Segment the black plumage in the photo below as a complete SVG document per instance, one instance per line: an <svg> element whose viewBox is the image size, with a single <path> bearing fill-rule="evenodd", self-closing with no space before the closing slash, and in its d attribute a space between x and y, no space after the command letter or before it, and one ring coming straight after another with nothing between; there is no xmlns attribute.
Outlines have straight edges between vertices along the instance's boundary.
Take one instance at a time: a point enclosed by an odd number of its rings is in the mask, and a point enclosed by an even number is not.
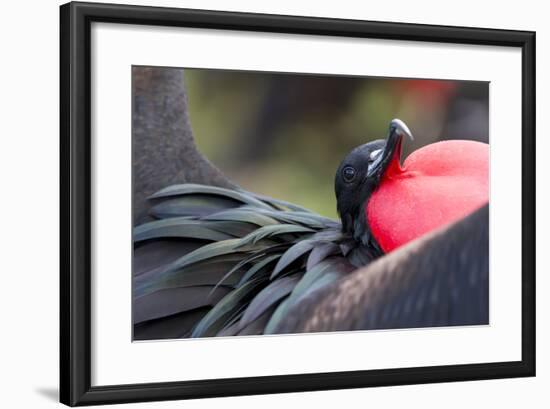
<svg viewBox="0 0 550 409"><path fill-rule="evenodd" d="M409 328L467 325L483 325L489 323L489 206L487 205L459 222L414 241L372 263L367 267L355 271L341 280L326 287L314 296L305 300L288 313L288 318L275 329L278 333L286 333Z"/></svg>
<svg viewBox="0 0 550 409"><path fill-rule="evenodd" d="M388 162L400 148L402 138L411 134L398 122L392 122L388 138L361 146L345 157L336 173L335 188L341 222L321 216L299 206L242 190L227 179L197 151L189 124L181 71L142 67L134 67L133 159L134 163L134 198L133 335L135 340L298 332L442 325L480 324L487 323L487 218L485 209L437 233L412 242L403 248L384 256L370 232L363 210ZM415 314L400 314L408 305L420 305Z"/></svg>
<svg viewBox="0 0 550 409"><path fill-rule="evenodd" d="M169 187L152 196L152 214L158 219L138 226L134 229L135 261L133 288L134 299L133 314L136 332L155 338L175 337L170 323L179 320L187 322L186 312L198 318L192 332L181 331L180 336L204 336L270 333L286 315L288 310L310 294L328 285L375 258L376 254L361 246L348 234L342 231L340 223L292 204L243 191L202 185L184 184ZM166 203L170 203L170 212L157 212L158 207L165 208ZM209 309L205 315L197 314L197 310ZM159 247L169 254L158 255Z"/></svg>

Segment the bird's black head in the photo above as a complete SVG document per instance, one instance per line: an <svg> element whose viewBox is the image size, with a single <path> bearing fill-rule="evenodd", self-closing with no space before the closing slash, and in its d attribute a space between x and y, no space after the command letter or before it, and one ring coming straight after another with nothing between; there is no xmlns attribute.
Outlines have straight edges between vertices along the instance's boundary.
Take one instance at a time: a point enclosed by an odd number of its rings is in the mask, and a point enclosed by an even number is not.
<svg viewBox="0 0 550 409"><path fill-rule="evenodd" d="M403 136L407 136L412 139L412 135L406 125L397 118L391 121L387 138L370 142L355 148L346 156L339 166L335 178L335 190L337 201L337 209L341 219L343 231L352 235L356 240L361 241L365 244L370 240L365 215L365 206L370 196L379 185L380 179L392 161L400 158Z"/></svg>

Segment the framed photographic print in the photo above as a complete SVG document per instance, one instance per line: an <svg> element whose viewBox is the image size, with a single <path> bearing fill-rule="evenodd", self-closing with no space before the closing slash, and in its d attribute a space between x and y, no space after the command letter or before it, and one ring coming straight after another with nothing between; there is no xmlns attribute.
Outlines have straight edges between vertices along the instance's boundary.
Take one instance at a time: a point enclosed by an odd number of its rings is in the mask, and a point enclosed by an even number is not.
<svg viewBox="0 0 550 409"><path fill-rule="evenodd" d="M527 376L535 375L535 33L531 32L87 3L61 5L61 401L69 406Z"/></svg>

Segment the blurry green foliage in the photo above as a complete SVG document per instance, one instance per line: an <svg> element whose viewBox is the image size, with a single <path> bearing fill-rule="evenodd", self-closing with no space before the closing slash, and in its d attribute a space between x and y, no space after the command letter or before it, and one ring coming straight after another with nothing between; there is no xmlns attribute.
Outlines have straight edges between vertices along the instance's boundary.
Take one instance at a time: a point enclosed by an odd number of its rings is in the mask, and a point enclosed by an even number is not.
<svg viewBox="0 0 550 409"><path fill-rule="evenodd" d="M405 154L423 145L442 139L458 138L488 141L488 83L478 82L422 80L302 75L194 69L185 69L185 79L189 101L190 118L199 149L225 173L243 188L300 204L327 216L337 218L333 187L334 173L343 157L354 147L375 139L385 138L389 121L397 116L408 124L416 139L405 147Z"/></svg>

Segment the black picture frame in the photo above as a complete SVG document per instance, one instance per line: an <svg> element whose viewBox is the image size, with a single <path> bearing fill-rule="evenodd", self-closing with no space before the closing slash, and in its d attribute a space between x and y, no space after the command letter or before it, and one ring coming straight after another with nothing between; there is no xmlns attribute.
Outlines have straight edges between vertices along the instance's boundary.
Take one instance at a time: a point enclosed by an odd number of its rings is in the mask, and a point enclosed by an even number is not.
<svg viewBox="0 0 550 409"><path fill-rule="evenodd" d="M82 3L63 4L60 9L60 221L60 401L70 406L115 403L321 390L531 376L535 375L535 32L317 18L106 4ZM91 150L91 22L103 22L157 26L168 26L332 36L337 36L515 47L521 48L522 56L522 345L522 361L324 373L122 385L91 386Z"/></svg>

